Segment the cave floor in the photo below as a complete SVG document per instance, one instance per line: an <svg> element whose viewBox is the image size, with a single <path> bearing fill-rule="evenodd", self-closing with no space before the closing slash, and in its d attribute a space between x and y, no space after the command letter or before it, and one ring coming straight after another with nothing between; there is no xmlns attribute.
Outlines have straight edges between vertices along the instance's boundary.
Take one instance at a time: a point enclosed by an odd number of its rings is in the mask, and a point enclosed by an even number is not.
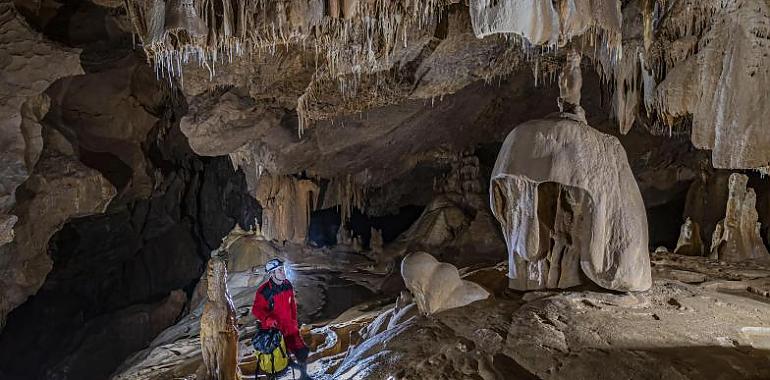
<svg viewBox="0 0 770 380"><path fill-rule="evenodd" d="M608 293L597 288L573 290L520 293L498 290L493 298L429 317L418 317L403 323L394 331L384 331L353 349L332 375L319 373L318 379L386 379L390 377L416 379L655 379L769 379L770 372L770 266L755 264L729 264L665 253L652 255L654 284L649 291L637 293ZM488 284L501 284L494 277L505 272L487 271L465 277Z"/></svg>
<svg viewBox="0 0 770 380"><path fill-rule="evenodd" d="M505 265L470 272L465 278L482 284L495 294L489 299L427 317L417 316L402 321L395 327L359 338L358 331L392 308L371 301L355 307L336 318L305 332L305 339L313 350L309 370L314 379L649 379L769 379L770 372L770 266L755 263L730 264L664 253L652 256L654 283L649 291L637 293L609 293L593 286L565 291L514 292L506 290ZM152 355L132 371L143 379L196 379L194 373L200 365L200 354L196 352L197 338L192 336L160 348L166 355ZM241 351L243 378L253 378L253 355L248 343L255 330L247 325L242 330ZM187 358L181 361L175 351Z"/></svg>

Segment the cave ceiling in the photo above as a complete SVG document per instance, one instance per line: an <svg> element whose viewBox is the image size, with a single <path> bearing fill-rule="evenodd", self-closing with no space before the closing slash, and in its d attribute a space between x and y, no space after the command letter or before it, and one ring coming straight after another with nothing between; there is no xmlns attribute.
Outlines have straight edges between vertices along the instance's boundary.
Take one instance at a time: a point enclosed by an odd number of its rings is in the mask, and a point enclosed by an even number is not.
<svg viewBox="0 0 770 380"><path fill-rule="evenodd" d="M711 150L715 167L735 169L764 169L770 161L762 122L768 98L763 90L748 98L738 88L763 88L770 82L767 39L768 4L761 1L736 0L725 3L706 1L563 1L541 6L532 1L444 1L438 0L325 2L309 0L281 1L195 1L185 17L169 19L169 12L185 13L175 1L164 6L165 17L161 21L159 5L152 1L129 0L127 15L157 74L180 86L191 108L181 124L196 153L207 155L232 154L238 163L260 173L287 174L305 170L314 176L353 175L364 185L377 186L393 178L442 145L461 150L483 140L496 141L520 121L555 110L555 103L546 103L565 50L583 51L584 65L596 74L604 86L594 96L607 98L598 113L611 115L622 135L635 126L661 134L675 130L693 114L690 139L697 148ZM394 157L402 157L396 168L377 168ZM536 107L527 104L535 95L541 97ZM730 52L731 62L718 58Z"/></svg>

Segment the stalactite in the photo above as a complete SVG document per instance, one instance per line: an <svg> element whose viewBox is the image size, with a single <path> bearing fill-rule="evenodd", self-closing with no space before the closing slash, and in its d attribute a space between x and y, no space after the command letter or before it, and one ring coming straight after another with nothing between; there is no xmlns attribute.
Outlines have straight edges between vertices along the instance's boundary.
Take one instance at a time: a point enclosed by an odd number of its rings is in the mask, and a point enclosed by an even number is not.
<svg viewBox="0 0 770 380"><path fill-rule="evenodd" d="M328 0L328 5L329 17L336 19L340 17L340 3L339 5L340 0Z"/></svg>
<svg viewBox="0 0 770 380"><path fill-rule="evenodd" d="M384 243L382 233L382 231L371 227L370 249L372 256L377 257L383 253L384 249Z"/></svg>
<svg viewBox="0 0 770 380"><path fill-rule="evenodd" d="M653 20L655 4L655 0L642 0L643 26L643 34L644 46L645 52L649 52L652 44L653 36Z"/></svg>
<svg viewBox="0 0 770 380"><path fill-rule="evenodd" d="M352 19L355 15L357 11L359 0L342 0L342 9L341 7L342 14L345 19Z"/></svg>
<svg viewBox="0 0 770 380"><path fill-rule="evenodd" d="M171 62L178 61L186 64L195 59L201 66L213 67L222 60L229 60L246 52L275 51L276 45L303 44L310 39L316 51L323 55L328 66L327 75L335 79L357 67L369 68L376 67L380 60L388 63L389 55L408 30L425 26L434 20L443 4L443 0L376 0L363 2L352 0L331 0L325 16L318 15L321 8L311 0L301 0L304 6L287 8L284 2L274 2L267 0L224 0L222 15L216 15L212 0L204 0L196 3L198 16L206 25L208 32L205 40L195 40L183 35L175 36L153 33L148 27L154 18L145 16L163 12L163 0L126 0L126 7L136 32L142 40L145 49L161 75L181 75L180 71L171 67Z"/></svg>
<svg viewBox="0 0 770 380"><path fill-rule="evenodd" d="M621 29L622 21L620 2L613 0L590 1L582 0L564 0L557 2L526 0L470 0L470 12L474 33L480 38L496 34L518 34L534 45L542 45L549 49L553 49L564 46L576 37L586 35L589 39L601 41L601 45L613 50L616 55L620 55L622 42Z"/></svg>
<svg viewBox="0 0 770 380"><path fill-rule="evenodd" d="M432 23L438 16L440 8L444 6L444 0L372 0L368 1L348 0L331 0L324 15L321 0L297 0L288 5L283 1L257 0L223 0L221 13L214 6L215 0L174 0L185 4L188 24L202 23L203 33L177 32L171 33L163 30L163 14L167 10L162 0L125 0L129 17L148 57L154 65L158 77L181 77L185 65L195 62L209 71L210 77L217 76L216 65L230 62L245 54L275 53L277 47L295 44L304 46L310 45L321 58L313 81L329 79L338 81L343 97L354 95L361 75L365 73L374 72L390 63L390 54L400 46L405 46L408 31L422 28ZM298 100L297 109L299 117L299 138L309 124L308 103L312 98L312 82L307 92Z"/></svg>

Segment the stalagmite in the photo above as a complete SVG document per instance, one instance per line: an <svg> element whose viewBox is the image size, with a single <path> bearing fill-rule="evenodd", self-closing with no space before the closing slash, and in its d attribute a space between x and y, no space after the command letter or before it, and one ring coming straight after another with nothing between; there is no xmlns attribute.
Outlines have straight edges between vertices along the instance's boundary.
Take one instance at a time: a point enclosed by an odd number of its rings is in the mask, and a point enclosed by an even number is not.
<svg viewBox="0 0 770 380"><path fill-rule="evenodd" d="M582 57L580 54L574 51L570 51L567 56L566 61L566 66L559 76L559 81L560 95L558 101L560 112L574 114L584 121L585 117L585 113L583 109L580 105L582 84L582 74L580 66Z"/></svg>
<svg viewBox="0 0 770 380"><path fill-rule="evenodd" d="M382 236L382 231L371 227L370 250L372 255L376 257L382 254L384 249L383 237Z"/></svg>
<svg viewBox="0 0 770 380"><path fill-rule="evenodd" d="M702 162L700 173L692 183L687 193L683 216L691 219L700 226L701 234L706 240L712 237L717 224L725 215L725 208L727 203L729 188L729 178L731 173L724 171L711 171L709 162ZM709 240L704 242L709 245ZM707 251L710 246L705 247Z"/></svg>
<svg viewBox="0 0 770 380"><path fill-rule="evenodd" d="M687 218L681 228L676 248L673 253L691 256L703 256L704 252L703 242L702 241L700 231L700 226L689 218Z"/></svg>
<svg viewBox="0 0 770 380"><path fill-rule="evenodd" d="M419 310L424 314L432 315L441 311L464 306L473 302L489 298L489 293L479 285L460 278L457 268L450 264L438 262L433 256L424 252L409 253L403 260L401 266L401 271L405 284L413 295Z"/></svg>
<svg viewBox="0 0 770 380"><path fill-rule="evenodd" d="M238 366L238 333L235 310L232 300L227 288L227 271L225 261L218 257L212 257L208 263L207 285L207 300L200 321L200 338L203 361L209 376L212 380L237 380L241 378Z"/></svg>
<svg viewBox="0 0 770 380"><path fill-rule="evenodd" d="M342 224L341 224L337 231L336 238L337 245L344 245L348 246L352 245L353 239L349 230Z"/></svg>
<svg viewBox="0 0 770 380"><path fill-rule="evenodd" d="M765 261L770 261L770 255L760 235L760 225L756 208L756 194L752 188L747 188L748 177L742 174L734 173L730 176L729 185L729 197L727 202L725 218L718 223L712 238L711 257L724 261L760 260Z"/></svg>
<svg viewBox="0 0 770 380"><path fill-rule="evenodd" d="M508 135L497 158L490 182L490 202L493 213L500 223L508 247L510 287L521 290L575 286L582 282L583 275L595 283L607 289L626 291L647 290L651 285L646 214L639 189L629 166L624 149L616 138L599 132L587 125L582 115L569 112L580 106L570 103L579 100L579 69L577 56L571 55L560 80L562 113L542 120L534 120L518 126Z"/></svg>

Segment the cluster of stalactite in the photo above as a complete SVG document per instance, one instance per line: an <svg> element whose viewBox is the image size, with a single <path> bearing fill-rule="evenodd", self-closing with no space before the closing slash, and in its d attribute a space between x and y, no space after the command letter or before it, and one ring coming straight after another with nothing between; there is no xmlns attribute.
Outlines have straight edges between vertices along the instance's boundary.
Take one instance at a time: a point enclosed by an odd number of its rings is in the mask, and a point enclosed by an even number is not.
<svg viewBox="0 0 770 380"><path fill-rule="evenodd" d="M326 2L321 0L275 1L261 0L126 0L126 6L135 30L159 73L166 76L180 74L183 65L192 59L209 68L213 76L215 66L245 53L268 52L290 44L310 46L321 56L325 57L329 76L353 72L377 65L380 60L387 61L389 53L405 38L407 32L432 22L444 0L363 0L334 0Z"/></svg>

